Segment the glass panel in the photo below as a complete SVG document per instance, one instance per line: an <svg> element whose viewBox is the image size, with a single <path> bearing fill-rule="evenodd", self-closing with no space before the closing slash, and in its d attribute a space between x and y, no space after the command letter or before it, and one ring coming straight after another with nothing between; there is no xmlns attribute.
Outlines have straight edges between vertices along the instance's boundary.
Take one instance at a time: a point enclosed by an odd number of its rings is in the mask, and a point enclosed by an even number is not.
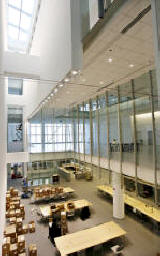
<svg viewBox="0 0 160 256"><path fill-rule="evenodd" d="M8 3L13 6L20 9L21 7L21 0L9 0Z"/></svg>
<svg viewBox="0 0 160 256"><path fill-rule="evenodd" d="M22 13L21 16L21 22L20 27L25 30L28 30L30 28L31 22L31 17L27 15Z"/></svg>
<svg viewBox="0 0 160 256"><path fill-rule="evenodd" d="M34 0L22 0L22 10L30 14L32 14L34 6L36 1Z"/></svg>
<svg viewBox="0 0 160 256"><path fill-rule="evenodd" d="M154 70L152 73L153 89L153 93L154 95L153 100L154 104L154 108L155 114L154 112L155 120L155 127L156 145L156 154L157 166L156 164L157 172L157 182L160 186L160 100L158 96L159 94L158 89L159 91L158 85L157 87L156 74ZM160 190L158 190L158 200L160 204Z"/></svg>
<svg viewBox="0 0 160 256"><path fill-rule="evenodd" d="M133 120L134 122L133 115L133 105L132 88L131 83L127 83L127 84L122 85L118 88L120 88L120 111L121 121L122 141L122 172L127 175L130 176L135 176L135 169L134 150L134 127Z"/></svg>
<svg viewBox="0 0 160 256"><path fill-rule="evenodd" d="M9 25L8 28L8 34L11 39L16 40L18 39L19 32L18 28L14 27Z"/></svg>
<svg viewBox="0 0 160 256"><path fill-rule="evenodd" d="M98 163L98 128L97 117L97 113L96 108L97 110L96 104L97 106L96 99L93 99L91 104L92 106L92 123L93 135L92 139L93 145L92 143L93 153L92 162L97 165Z"/></svg>
<svg viewBox="0 0 160 256"><path fill-rule="evenodd" d="M8 94L21 95L22 95L23 87L23 80L19 79L16 79L8 78Z"/></svg>
<svg viewBox="0 0 160 256"><path fill-rule="evenodd" d="M137 157L138 164L137 169L137 174L140 179L150 182L154 182L153 158L153 141L152 120L151 107L150 86L150 81L149 74L145 74L140 77L136 79L135 78L134 84L135 82L135 89L134 87L136 100L135 99L136 116L137 144L138 148Z"/></svg>
<svg viewBox="0 0 160 256"><path fill-rule="evenodd" d="M120 138L119 133L118 114L118 95L116 90L108 92L108 103L109 121L109 135L110 153L110 166L111 170L118 171L120 171Z"/></svg>
<svg viewBox="0 0 160 256"><path fill-rule="evenodd" d="M20 12L17 10L11 7L8 7L8 23L12 24L16 26L19 26L20 16Z"/></svg>
<svg viewBox="0 0 160 256"><path fill-rule="evenodd" d="M85 103L84 106L84 110L85 126L85 153L86 155L90 155L90 119L89 114L90 108L89 103Z"/></svg>
<svg viewBox="0 0 160 256"><path fill-rule="evenodd" d="M108 160L107 143L107 120L106 103L106 97L107 96L103 95L99 97L99 129L100 147L100 163L101 167L106 168L108 167Z"/></svg>

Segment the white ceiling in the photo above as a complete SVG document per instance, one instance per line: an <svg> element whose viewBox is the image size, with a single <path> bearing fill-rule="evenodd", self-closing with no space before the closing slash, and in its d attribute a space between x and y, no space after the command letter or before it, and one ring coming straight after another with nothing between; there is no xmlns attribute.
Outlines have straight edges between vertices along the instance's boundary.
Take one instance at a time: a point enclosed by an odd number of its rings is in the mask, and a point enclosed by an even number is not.
<svg viewBox="0 0 160 256"><path fill-rule="evenodd" d="M146 72L154 67L154 52L153 45L152 22L152 12L150 11L124 35L119 32L129 23L145 8L150 4L150 0L129 0L103 28L87 50L84 52L83 67L80 75L72 78L70 83L61 88L57 94L56 106L65 106L69 105L72 106L76 103L79 103L92 97L98 95L97 90L106 85L112 84L114 86L122 84ZM107 60L112 57L112 61L110 64ZM134 67L129 67L130 63L134 65ZM103 93L105 91L101 89L99 93Z"/></svg>

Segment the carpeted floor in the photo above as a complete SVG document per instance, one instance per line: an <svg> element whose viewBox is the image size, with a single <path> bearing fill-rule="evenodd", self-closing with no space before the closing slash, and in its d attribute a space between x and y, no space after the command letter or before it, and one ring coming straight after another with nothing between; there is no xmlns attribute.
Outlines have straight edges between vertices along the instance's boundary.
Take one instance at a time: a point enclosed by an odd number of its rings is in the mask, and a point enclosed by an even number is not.
<svg viewBox="0 0 160 256"><path fill-rule="evenodd" d="M113 219L112 214L112 203L105 198L97 194L96 186L98 183L98 181L92 181L88 182L83 180L75 180L73 177L71 182L62 181L61 185L65 186L69 186L75 189L75 198L82 199L86 199L93 203L92 211L90 219L83 221L79 218L75 218L75 220L68 221L69 233L75 232L84 229L88 228L93 227L98 224L113 220L119 224L127 233L125 246L123 250L123 255L130 256L156 256L159 251L160 253L160 236L151 230L152 226L148 223L142 223L134 214L126 215L125 219L121 220L117 220ZM31 243L36 243L38 250L38 256L51 256L58 255L57 251L48 238L48 223L41 222L35 211L38 207L38 205L32 204L30 199L24 199L22 200L25 205L26 216L23 222L26 223L31 220L34 220L36 224L36 232L32 234L25 235L27 246ZM106 248L102 246L99 246L93 249L95 250L90 250L82 255L104 256L108 255L112 255L106 246ZM17 181L8 181L8 186L13 185L11 186L21 187L21 180Z"/></svg>

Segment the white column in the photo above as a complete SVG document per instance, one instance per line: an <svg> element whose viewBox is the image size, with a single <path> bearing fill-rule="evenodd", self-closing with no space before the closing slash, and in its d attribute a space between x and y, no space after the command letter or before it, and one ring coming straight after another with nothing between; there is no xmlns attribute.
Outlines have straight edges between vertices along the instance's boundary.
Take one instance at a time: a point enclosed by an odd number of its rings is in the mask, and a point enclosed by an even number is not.
<svg viewBox="0 0 160 256"><path fill-rule="evenodd" d="M160 96L160 1L158 0L151 0L152 14L152 19L153 27L154 37L153 35L154 42L155 58L156 72L156 76L158 87L158 95L156 96Z"/></svg>
<svg viewBox="0 0 160 256"><path fill-rule="evenodd" d="M6 116L6 93L5 82L3 78L4 72L3 66L4 52L4 16L5 4L4 0L1 0L0 3L0 256L1 254L1 250L5 220L5 196L6 192L7 176L6 159L7 141Z"/></svg>
<svg viewBox="0 0 160 256"><path fill-rule="evenodd" d="M123 219L124 217L124 195L122 187L121 176L121 174L120 173L112 172L112 179L113 195L113 217L119 219Z"/></svg>

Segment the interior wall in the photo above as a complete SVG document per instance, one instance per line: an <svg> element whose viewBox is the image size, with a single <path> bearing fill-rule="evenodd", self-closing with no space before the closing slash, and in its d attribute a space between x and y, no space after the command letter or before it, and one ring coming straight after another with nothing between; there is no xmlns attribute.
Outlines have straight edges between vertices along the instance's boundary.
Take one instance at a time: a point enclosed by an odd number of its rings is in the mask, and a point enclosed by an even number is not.
<svg viewBox="0 0 160 256"><path fill-rule="evenodd" d="M70 13L70 1L63 0L59 1L53 0L42 0L39 14L33 41L31 50L31 54L40 56L40 75L42 79L56 80L61 80L71 68L71 37L70 18L71 20Z"/></svg>

